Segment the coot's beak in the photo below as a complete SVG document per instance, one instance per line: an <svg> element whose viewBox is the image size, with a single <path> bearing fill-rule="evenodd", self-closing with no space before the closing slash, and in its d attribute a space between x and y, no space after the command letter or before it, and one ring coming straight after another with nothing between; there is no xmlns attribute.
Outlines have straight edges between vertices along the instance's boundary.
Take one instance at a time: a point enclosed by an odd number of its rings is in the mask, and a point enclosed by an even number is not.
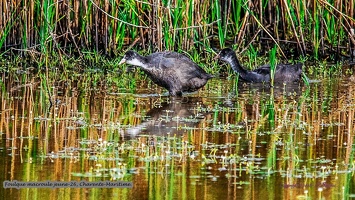
<svg viewBox="0 0 355 200"><path fill-rule="evenodd" d="M124 57L119 63L118 65L124 64L126 61L126 59Z"/></svg>
<svg viewBox="0 0 355 200"><path fill-rule="evenodd" d="M220 58L219 52L213 59L214 60L216 60Z"/></svg>

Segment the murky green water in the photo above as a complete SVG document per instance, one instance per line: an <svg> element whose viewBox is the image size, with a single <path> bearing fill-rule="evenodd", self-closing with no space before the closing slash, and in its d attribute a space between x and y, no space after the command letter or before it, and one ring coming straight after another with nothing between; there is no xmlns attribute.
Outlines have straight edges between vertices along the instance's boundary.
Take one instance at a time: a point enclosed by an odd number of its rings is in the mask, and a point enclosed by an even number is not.
<svg viewBox="0 0 355 200"><path fill-rule="evenodd" d="M256 85L235 84L235 79L213 79L198 93L187 94L182 98L168 98L166 91L152 84L140 81L135 94L123 93L121 88L107 89L77 86L81 83L61 81L49 83L50 89L45 89L43 82L33 77L23 81L3 76L0 119L0 154L0 182L9 181L38 182L42 181L63 182L131 181L133 188L24 188L18 189L1 187L0 192L2 199L108 199L285 199L346 199L355 196L354 177L355 169L353 141L354 137L355 87L351 77L325 78L311 84L309 89L300 85L280 86L273 89ZM52 99L54 105L50 106L48 99Z"/></svg>

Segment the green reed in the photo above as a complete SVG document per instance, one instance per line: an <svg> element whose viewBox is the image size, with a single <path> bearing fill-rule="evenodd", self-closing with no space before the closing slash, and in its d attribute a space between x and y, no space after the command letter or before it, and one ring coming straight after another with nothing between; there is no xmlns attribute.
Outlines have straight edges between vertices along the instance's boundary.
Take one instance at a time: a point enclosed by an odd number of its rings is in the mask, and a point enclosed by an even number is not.
<svg viewBox="0 0 355 200"><path fill-rule="evenodd" d="M355 22L354 17L353 1L306 1L284 0L280 3L269 1L258 1L252 3L246 0L226 1L206 0L203 4L195 0L177 0L157 2L152 0L138 1L131 0L117 1L86 1L70 0L64 3L51 0L43 0L34 2L26 0L21 4L17 4L13 1L1 3L3 14L0 18L0 48L5 49L15 46L15 52L27 53L28 49L45 54L55 51L65 55L77 54L87 50L93 50L107 54L116 53L128 48L138 48L147 51L177 50L182 49L188 51L195 49L201 51L212 48L223 48L224 46L235 45L240 49L253 45L257 46L258 51L262 44L266 51L274 44L278 45L281 53L288 49L297 49L298 53L304 56L308 54L317 59L345 51L350 48L349 37L349 32ZM336 56L330 58L336 59Z"/></svg>
<svg viewBox="0 0 355 200"><path fill-rule="evenodd" d="M271 79L270 83L272 87L274 84L274 80L275 72L277 64L276 55L277 48L275 44L274 48L272 48L269 54L270 64L270 81Z"/></svg>
<svg viewBox="0 0 355 200"><path fill-rule="evenodd" d="M235 1L231 1L232 5L231 4L231 9L233 12L231 13L231 17L230 17L233 22L234 27L231 31L235 33L237 35L240 30L241 26L241 22L240 21L242 17L241 14L242 9L242 5L244 4L243 0L239 0Z"/></svg>
<svg viewBox="0 0 355 200"><path fill-rule="evenodd" d="M139 14L138 7L136 2L131 0L128 0L126 3L130 2L129 3L129 7L131 16L130 17L130 22L135 25L138 25L139 23L139 16L138 16ZM130 31L131 35L130 33L130 38L135 39L137 37L138 33L138 29L133 29Z"/></svg>
<svg viewBox="0 0 355 200"><path fill-rule="evenodd" d="M299 34L296 28L296 27L300 27L301 22L297 19L299 18L296 16L300 14L296 13L296 9L300 7L293 5L298 3L296 2L292 3L291 0L287 0L287 3L285 4L285 8L288 18L288 24L290 24L290 28L292 28L293 33L298 45L298 47L301 51L301 55L304 55L304 48L301 43L299 36L298 36Z"/></svg>
<svg viewBox="0 0 355 200"><path fill-rule="evenodd" d="M15 17L15 12L14 10L11 14L11 17L8 19L7 20L4 24L3 30L0 31L0 49L2 48L10 32L10 31L17 22L18 17Z"/></svg>
<svg viewBox="0 0 355 200"><path fill-rule="evenodd" d="M171 13L172 14L171 19L172 17L172 24L173 32L170 36L172 36L171 41L173 43L168 43L171 45L168 47L172 48L177 41L179 46L182 45L181 41L179 38L179 30L177 30L181 25L182 20L183 22L184 12L182 12L186 9L182 0L177 0L174 5L174 8ZM169 35L169 34L165 36L170 38Z"/></svg>
<svg viewBox="0 0 355 200"><path fill-rule="evenodd" d="M252 45L250 45L247 51L248 60L249 62L247 64L249 69L253 69L257 64L258 62L257 57L258 59L258 52L256 48Z"/></svg>
<svg viewBox="0 0 355 200"><path fill-rule="evenodd" d="M314 27L313 32L313 42L314 50L313 48L314 56L317 60L319 55L318 55L320 43L320 35L321 25L319 13L320 14L322 15L323 14L319 12L320 10L320 9L317 5L317 1L314 1L314 10L313 15L312 17L314 22L313 27Z"/></svg>
<svg viewBox="0 0 355 200"><path fill-rule="evenodd" d="M224 29L225 29L227 25L225 20L222 20L221 11L221 6L218 0L215 0L214 9L215 7L215 15L217 20L218 31L218 35L219 39L220 47L223 48L225 43L225 33ZM222 25L223 23L224 21L224 26Z"/></svg>
<svg viewBox="0 0 355 200"><path fill-rule="evenodd" d="M41 46L41 50L42 52L46 53L47 49L50 50L53 48L53 44L54 24L55 24L54 19L56 13L55 9L55 5L53 1L51 0L43 0L42 2L38 1L36 4L36 8L40 11L41 15L38 17L42 18L41 24L39 28L39 35L40 37L39 42Z"/></svg>

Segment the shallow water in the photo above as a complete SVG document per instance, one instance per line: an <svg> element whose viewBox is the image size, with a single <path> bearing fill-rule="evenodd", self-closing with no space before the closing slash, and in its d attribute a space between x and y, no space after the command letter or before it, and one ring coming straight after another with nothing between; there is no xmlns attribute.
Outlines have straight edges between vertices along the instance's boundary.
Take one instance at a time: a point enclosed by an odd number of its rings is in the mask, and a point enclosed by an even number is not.
<svg viewBox="0 0 355 200"><path fill-rule="evenodd" d="M1 187L0 192L3 199L37 199L45 196L49 199L109 199L113 198L128 199L309 199L343 199L355 197L354 176L355 169L353 140L354 136L355 87L352 77L340 76L336 79L323 78L311 83L310 88L300 85L278 86L272 89L264 85L235 84L235 75L232 79L219 78L213 79L200 91L186 95L182 98L168 98L166 91L146 81L140 81L134 93L129 93L123 88L105 89L105 87L93 87L75 82L67 81L48 82L49 87L36 78L16 79L3 75L0 121L0 132L2 136L0 142L0 180L32 182L49 181L56 182L85 181L89 182L102 181L131 181L133 188L24 188L18 189ZM49 99L53 102L50 106Z"/></svg>

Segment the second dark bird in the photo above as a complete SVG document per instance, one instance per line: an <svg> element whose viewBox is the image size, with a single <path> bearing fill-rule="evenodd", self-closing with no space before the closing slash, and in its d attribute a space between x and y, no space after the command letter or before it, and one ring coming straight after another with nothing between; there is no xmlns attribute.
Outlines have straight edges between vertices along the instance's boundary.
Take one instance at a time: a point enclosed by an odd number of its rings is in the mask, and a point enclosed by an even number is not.
<svg viewBox="0 0 355 200"><path fill-rule="evenodd" d="M253 82L257 83L264 82L270 82L271 78L270 73L270 64L264 65L254 70L247 70L242 67L234 51L230 48L226 48L221 50L217 57L217 58L230 64L232 69L239 74L241 79L247 82ZM302 69L302 63L296 64L278 64L275 69L274 82L277 83L284 83L297 82L301 79Z"/></svg>

